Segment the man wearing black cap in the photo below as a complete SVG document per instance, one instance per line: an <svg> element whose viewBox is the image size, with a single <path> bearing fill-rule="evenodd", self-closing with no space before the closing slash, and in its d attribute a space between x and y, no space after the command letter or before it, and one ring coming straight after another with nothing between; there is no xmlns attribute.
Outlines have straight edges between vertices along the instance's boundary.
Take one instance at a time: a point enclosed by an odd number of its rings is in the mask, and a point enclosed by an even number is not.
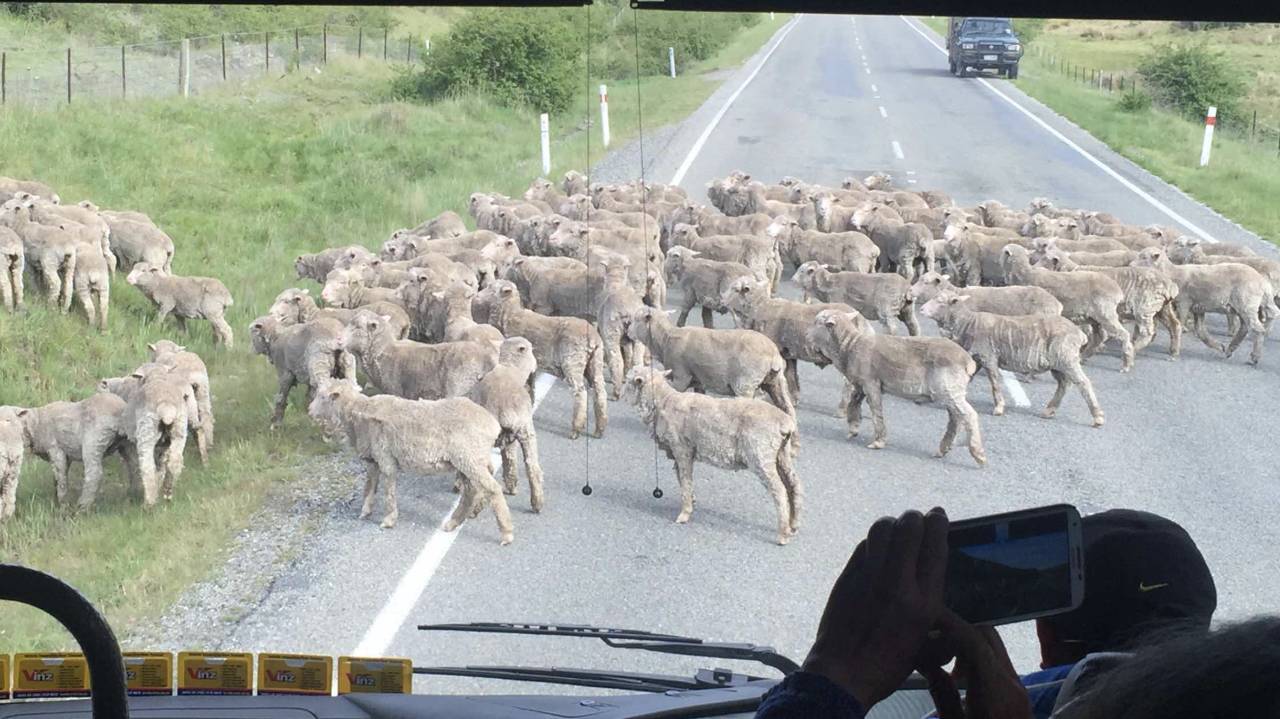
<svg viewBox="0 0 1280 719"><path fill-rule="evenodd" d="M1066 677L1074 664L1092 652L1123 651L1140 642L1147 632L1175 624L1208 630L1216 604L1216 587L1206 562L1188 533L1175 522L1151 513L1132 510L1116 509L1083 517L1081 523L1085 560L1085 599L1074 611L1036 620L1042 658L1042 671L1023 676L1037 719L1050 716L1058 691L1058 682Z"/></svg>

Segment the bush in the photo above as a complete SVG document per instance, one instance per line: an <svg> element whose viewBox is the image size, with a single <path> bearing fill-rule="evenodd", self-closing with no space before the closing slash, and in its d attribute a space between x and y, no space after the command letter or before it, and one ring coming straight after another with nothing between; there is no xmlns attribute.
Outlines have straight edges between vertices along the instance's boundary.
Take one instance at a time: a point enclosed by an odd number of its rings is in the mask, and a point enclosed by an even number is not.
<svg viewBox="0 0 1280 719"><path fill-rule="evenodd" d="M1151 95L1144 91L1137 90L1121 94L1117 104L1118 108L1122 111L1132 113L1139 113L1144 112L1150 109L1152 105L1152 99Z"/></svg>
<svg viewBox="0 0 1280 719"><path fill-rule="evenodd" d="M1046 20L1042 18L1016 18L1012 20L1013 30L1023 45L1027 45L1033 42L1043 31L1046 24Z"/></svg>
<svg viewBox="0 0 1280 719"><path fill-rule="evenodd" d="M668 74L669 70L669 48L674 48L677 73L681 73L691 64L708 59L731 41L736 33L759 22L760 13L671 12L655 11L635 13L624 12L614 28L608 72L615 79L626 79L636 76L635 18L639 16L639 74L643 76Z"/></svg>
<svg viewBox="0 0 1280 719"><path fill-rule="evenodd" d="M1155 100L1192 119L1201 118L1211 104L1218 107L1218 117L1235 118L1245 89L1238 69L1231 64L1220 51L1215 52L1202 45L1164 45L1157 48L1139 63L1138 73L1146 82Z"/></svg>
<svg viewBox="0 0 1280 719"><path fill-rule="evenodd" d="M420 70L401 75L394 83L394 93L401 98L433 99L481 92L509 105L523 105L542 112L557 112L567 108L576 92L580 92L582 75L579 61L583 47L582 30L568 11L557 9L504 9L478 9L462 17L439 42L433 44L432 53L425 57Z"/></svg>

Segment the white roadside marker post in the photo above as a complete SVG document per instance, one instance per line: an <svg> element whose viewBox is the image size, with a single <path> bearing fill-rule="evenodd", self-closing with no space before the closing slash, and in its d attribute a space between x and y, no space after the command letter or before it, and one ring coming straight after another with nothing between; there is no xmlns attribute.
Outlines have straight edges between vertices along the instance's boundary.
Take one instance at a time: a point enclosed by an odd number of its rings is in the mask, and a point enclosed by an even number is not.
<svg viewBox="0 0 1280 719"><path fill-rule="evenodd" d="M669 47L669 59L670 77L675 78L676 76L676 70L674 54L674 47Z"/></svg>
<svg viewBox="0 0 1280 719"><path fill-rule="evenodd" d="M541 113L540 118L541 154L543 175L549 175L551 170L551 160L549 134L549 115L546 113Z"/></svg>
<svg viewBox="0 0 1280 719"><path fill-rule="evenodd" d="M600 109L603 147L607 148L610 144L610 132L609 115L607 93L607 87L604 83L599 86L600 102Z"/></svg>
<svg viewBox="0 0 1280 719"><path fill-rule="evenodd" d="M1216 106L1209 106L1205 122L1205 129L1199 166L1204 167L1209 163L1211 148L1211 143L1216 121Z"/></svg>

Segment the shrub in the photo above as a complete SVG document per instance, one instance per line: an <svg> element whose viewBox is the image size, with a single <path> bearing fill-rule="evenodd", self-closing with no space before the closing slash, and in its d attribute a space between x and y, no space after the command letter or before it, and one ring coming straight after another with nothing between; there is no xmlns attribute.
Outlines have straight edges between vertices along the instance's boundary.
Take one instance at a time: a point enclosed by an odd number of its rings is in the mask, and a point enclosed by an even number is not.
<svg viewBox="0 0 1280 719"><path fill-rule="evenodd" d="M1201 118L1210 105L1217 106L1219 117L1234 118L1244 94L1244 84L1240 79L1239 70L1229 63L1222 52L1210 50L1202 45L1164 45L1157 48L1140 63L1138 71L1146 82L1155 100L1191 118Z"/></svg>
<svg viewBox="0 0 1280 719"><path fill-rule="evenodd" d="M1042 18L1016 18L1012 20L1012 25L1015 33L1018 37L1022 44L1027 45L1031 43L1045 30L1046 20Z"/></svg>
<svg viewBox="0 0 1280 719"><path fill-rule="evenodd" d="M1118 108L1122 111L1132 113L1139 113L1144 112L1150 109L1152 105L1152 96L1145 91L1135 90L1121 95L1117 103Z"/></svg>
<svg viewBox="0 0 1280 719"><path fill-rule="evenodd" d="M539 111L554 112L566 109L581 83L580 57L583 48L580 28L567 11L560 9L478 9L462 17L432 49L419 70L399 76L393 85L397 97L431 99L481 92L509 105L524 105Z"/></svg>

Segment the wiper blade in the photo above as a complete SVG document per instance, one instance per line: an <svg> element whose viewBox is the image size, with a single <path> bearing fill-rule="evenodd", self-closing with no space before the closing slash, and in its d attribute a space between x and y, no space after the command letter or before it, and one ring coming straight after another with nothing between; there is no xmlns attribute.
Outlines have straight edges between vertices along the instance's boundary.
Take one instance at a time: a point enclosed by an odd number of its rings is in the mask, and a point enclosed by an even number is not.
<svg viewBox="0 0 1280 719"><path fill-rule="evenodd" d="M634 630L567 624L540 624L476 622L419 625L417 629L425 631L455 631L597 638L610 647L641 650L678 655L753 661L770 667L788 675L800 668L794 661L776 652L772 647L743 643L723 643L707 642L696 638Z"/></svg>
<svg viewBox="0 0 1280 719"><path fill-rule="evenodd" d="M415 674L473 677L532 682L658 693L673 691L684 691L735 686L762 679L734 673L727 670L700 670L693 679L662 675L551 667L547 668L500 666L416 667L412 668Z"/></svg>

